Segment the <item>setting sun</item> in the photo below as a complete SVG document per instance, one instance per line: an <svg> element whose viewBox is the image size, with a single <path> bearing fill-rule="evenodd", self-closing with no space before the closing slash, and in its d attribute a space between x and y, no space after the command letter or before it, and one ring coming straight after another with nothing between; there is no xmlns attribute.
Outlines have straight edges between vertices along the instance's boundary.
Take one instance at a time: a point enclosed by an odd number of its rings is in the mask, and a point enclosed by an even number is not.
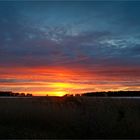
<svg viewBox="0 0 140 140"><path fill-rule="evenodd" d="M66 91L58 91L50 93L54 96L62 96L68 93L64 92Z"/></svg>

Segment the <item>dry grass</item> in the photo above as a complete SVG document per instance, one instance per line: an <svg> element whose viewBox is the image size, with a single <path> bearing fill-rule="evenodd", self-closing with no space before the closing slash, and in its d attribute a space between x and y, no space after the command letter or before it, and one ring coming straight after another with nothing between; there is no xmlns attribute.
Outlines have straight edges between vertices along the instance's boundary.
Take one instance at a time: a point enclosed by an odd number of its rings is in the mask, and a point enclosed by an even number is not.
<svg viewBox="0 0 140 140"><path fill-rule="evenodd" d="M30 98L0 98L0 138L7 138L5 139L12 138L140 138L140 99L117 98L83 97L67 97L63 98L55 97L32 97Z"/></svg>

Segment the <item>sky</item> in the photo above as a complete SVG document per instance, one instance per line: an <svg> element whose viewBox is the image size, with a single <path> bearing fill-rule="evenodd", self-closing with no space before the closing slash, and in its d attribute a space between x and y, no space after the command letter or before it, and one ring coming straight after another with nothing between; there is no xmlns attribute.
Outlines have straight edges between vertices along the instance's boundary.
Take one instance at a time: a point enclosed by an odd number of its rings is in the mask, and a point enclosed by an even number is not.
<svg viewBox="0 0 140 140"><path fill-rule="evenodd" d="M71 94L95 91L126 90L140 90L140 11L140 1L134 1L74 1L35 1L0 1L0 91L7 91L31 93L34 95L56 95L60 96L69 93Z"/></svg>

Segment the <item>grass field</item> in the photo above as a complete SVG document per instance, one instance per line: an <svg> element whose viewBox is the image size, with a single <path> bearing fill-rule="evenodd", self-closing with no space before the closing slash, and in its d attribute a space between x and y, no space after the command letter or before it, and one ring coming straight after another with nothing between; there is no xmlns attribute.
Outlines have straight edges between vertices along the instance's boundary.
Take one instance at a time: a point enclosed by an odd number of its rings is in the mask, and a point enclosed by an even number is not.
<svg viewBox="0 0 140 140"><path fill-rule="evenodd" d="M24 139L33 138L78 138L136 138L140 138L140 98L120 98L98 97L67 97L63 98L57 97L26 97L10 98L0 98L0 138L3 139L15 138L19 139L26 138Z"/></svg>

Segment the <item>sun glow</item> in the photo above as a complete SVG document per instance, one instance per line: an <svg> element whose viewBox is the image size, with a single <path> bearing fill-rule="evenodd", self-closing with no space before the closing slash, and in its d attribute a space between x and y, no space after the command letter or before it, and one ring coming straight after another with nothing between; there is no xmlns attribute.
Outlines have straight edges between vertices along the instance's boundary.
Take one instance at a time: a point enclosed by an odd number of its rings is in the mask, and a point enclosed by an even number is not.
<svg viewBox="0 0 140 140"><path fill-rule="evenodd" d="M49 86L55 88L68 88L72 87L72 84L66 83L53 83Z"/></svg>
<svg viewBox="0 0 140 140"><path fill-rule="evenodd" d="M54 89L55 90L51 92L51 95L58 96L62 96L66 94L68 94L66 93L70 90L69 89L73 87L73 85L68 83L64 83L56 82L57 83L52 83L51 82L50 87Z"/></svg>
<svg viewBox="0 0 140 140"><path fill-rule="evenodd" d="M58 96L62 96L68 93L64 91L55 91L57 92L52 92L51 95Z"/></svg>
<svg viewBox="0 0 140 140"><path fill-rule="evenodd" d="M39 91L37 92L33 92L32 91L33 95L38 96L62 96L68 93L65 91Z"/></svg>

